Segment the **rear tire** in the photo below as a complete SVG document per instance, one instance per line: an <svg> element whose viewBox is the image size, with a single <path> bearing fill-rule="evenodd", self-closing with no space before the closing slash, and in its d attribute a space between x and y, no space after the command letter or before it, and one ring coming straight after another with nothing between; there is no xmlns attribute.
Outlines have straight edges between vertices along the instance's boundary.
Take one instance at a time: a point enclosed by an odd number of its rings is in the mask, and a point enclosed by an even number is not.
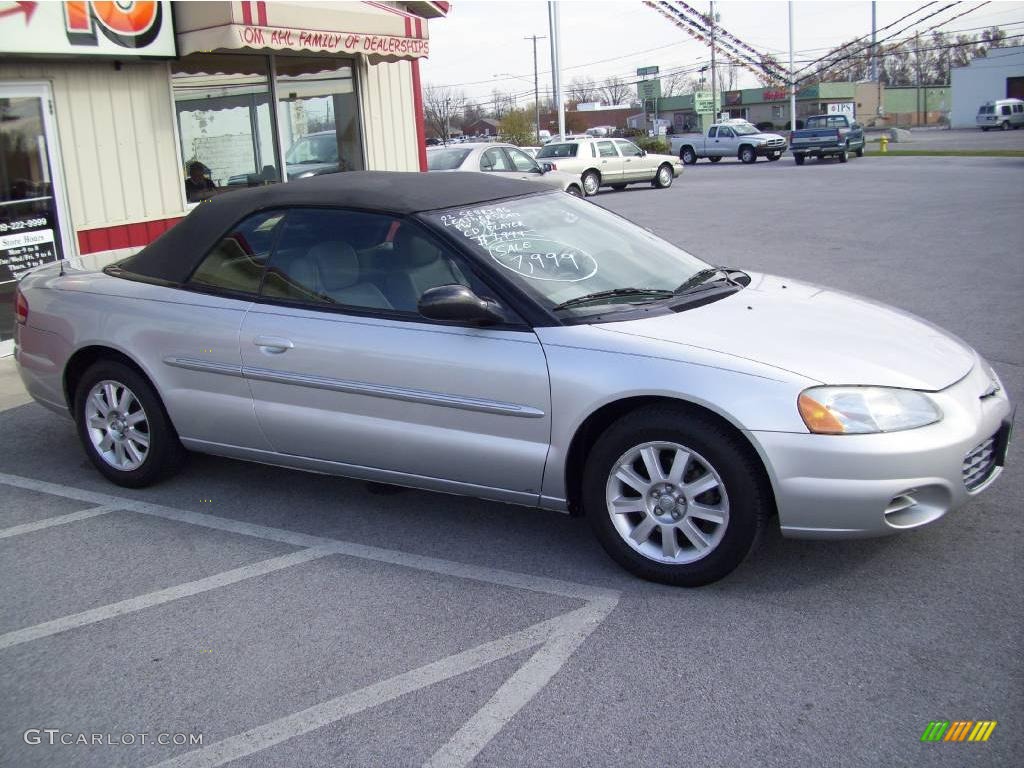
<svg viewBox="0 0 1024 768"><path fill-rule="evenodd" d="M673 184L674 174L672 167L666 163L660 166L657 170L651 185L659 189L667 189Z"/></svg>
<svg viewBox="0 0 1024 768"><path fill-rule="evenodd" d="M685 165L691 165L696 164L698 158L697 157L695 151L689 146L683 148L680 154L680 158Z"/></svg>
<svg viewBox="0 0 1024 768"><path fill-rule="evenodd" d="M90 366L80 378L74 394L74 415L79 437L90 460L101 474L115 484L132 488L145 487L173 474L183 463L186 453L156 391L138 371L122 363L111 360L101 360Z"/></svg>
<svg viewBox="0 0 1024 768"><path fill-rule="evenodd" d="M805 156L802 154L794 154L794 160L797 166L802 166L805 161Z"/></svg>
<svg viewBox="0 0 1024 768"><path fill-rule="evenodd" d="M771 163L780 159L781 155L780 153L772 153L767 156L767 158Z"/></svg>
<svg viewBox="0 0 1024 768"><path fill-rule="evenodd" d="M856 157L861 158L864 156L864 147L862 144L862 146L858 148L855 152Z"/></svg>
<svg viewBox="0 0 1024 768"><path fill-rule="evenodd" d="M1008 121L1003 121L1000 126L1001 131L1007 131L1010 129L1010 125Z"/></svg>
<svg viewBox="0 0 1024 768"><path fill-rule="evenodd" d="M571 195L575 197L584 197L583 193L580 187L575 184L570 184L566 190L567 194Z"/></svg>
<svg viewBox="0 0 1024 768"><path fill-rule="evenodd" d="M712 156L708 158L712 163L717 163L721 161L722 157L720 156Z"/></svg>
<svg viewBox="0 0 1024 768"><path fill-rule="evenodd" d="M586 462L583 485L583 507L594 532L605 551L624 568L642 578L676 586L697 587L723 578L744 560L765 521L771 502L758 479L760 470L735 434L706 417L674 406L650 406L625 415L598 438Z"/></svg>
<svg viewBox="0 0 1024 768"><path fill-rule="evenodd" d="M627 184L623 183L614 184L610 185L611 189L617 191L621 191L627 188Z"/></svg>
<svg viewBox="0 0 1024 768"><path fill-rule="evenodd" d="M838 155L838 159L840 163L844 163L848 162L848 152L845 146Z"/></svg>

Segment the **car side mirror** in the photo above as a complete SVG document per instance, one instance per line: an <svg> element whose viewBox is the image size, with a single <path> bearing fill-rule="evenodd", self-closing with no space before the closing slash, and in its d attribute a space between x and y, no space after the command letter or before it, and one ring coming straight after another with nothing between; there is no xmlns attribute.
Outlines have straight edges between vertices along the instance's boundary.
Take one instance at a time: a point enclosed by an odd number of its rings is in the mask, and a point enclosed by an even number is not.
<svg viewBox="0 0 1024 768"><path fill-rule="evenodd" d="M643 149L640 149L640 156L643 157L647 155L647 151Z"/></svg>
<svg viewBox="0 0 1024 768"><path fill-rule="evenodd" d="M430 288L422 294L418 303L418 310L421 315L429 319L452 322L477 323L482 325L503 322L505 318L496 302L480 298L469 287L459 284L451 284Z"/></svg>
<svg viewBox="0 0 1024 768"><path fill-rule="evenodd" d="M548 172L554 169L554 167L550 162L545 162L540 164L541 168L544 173Z"/></svg>

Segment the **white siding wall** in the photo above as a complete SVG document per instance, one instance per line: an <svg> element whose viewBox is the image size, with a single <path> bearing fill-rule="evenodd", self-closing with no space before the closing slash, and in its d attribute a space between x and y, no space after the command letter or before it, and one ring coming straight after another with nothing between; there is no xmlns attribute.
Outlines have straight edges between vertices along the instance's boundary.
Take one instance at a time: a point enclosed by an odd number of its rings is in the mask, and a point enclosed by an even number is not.
<svg viewBox="0 0 1024 768"><path fill-rule="evenodd" d="M71 219L73 230L176 216L184 213L182 174L177 159L167 63L124 63L119 71L111 61L87 62L81 60L68 62L0 62L0 81L34 80L51 82Z"/></svg>
<svg viewBox="0 0 1024 768"><path fill-rule="evenodd" d="M418 144L412 86L412 71L410 61L369 65L364 57L358 57L360 98L362 118L362 138L366 149L367 169L393 171L419 171Z"/></svg>
<svg viewBox="0 0 1024 768"><path fill-rule="evenodd" d="M952 111L951 120L954 128L974 127L978 107L988 101L1006 98L1007 77L1024 77L1024 46L989 50L988 57L975 59L967 67L952 69Z"/></svg>

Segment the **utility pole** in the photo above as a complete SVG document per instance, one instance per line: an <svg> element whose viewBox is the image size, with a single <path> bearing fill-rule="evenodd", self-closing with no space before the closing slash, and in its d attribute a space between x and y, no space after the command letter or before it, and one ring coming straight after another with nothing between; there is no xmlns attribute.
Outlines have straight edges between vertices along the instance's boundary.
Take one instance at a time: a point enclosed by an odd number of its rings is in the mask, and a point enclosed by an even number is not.
<svg viewBox="0 0 1024 768"><path fill-rule="evenodd" d="M919 33L915 33L915 54L916 76L916 122L919 127L921 124L921 91L920 93L921 85L920 52L920 44Z"/></svg>
<svg viewBox="0 0 1024 768"><path fill-rule="evenodd" d="M540 144L540 115L539 92L537 49L537 41L547 38L544 36L533 35L523 39L528 40L532 40L533 44L534 77L535 93L535 118L536 124L535 128L537 145Z"/></svg>
<svg viewBox="0 0 1024 768"><path fill-rule="evenodd" d="M553 99L555 100L558 119L559 136L564 139L565 133L565 113L564 96L561 84L560 55L560 24L558 3L554 0L549 0L548 6L549 14L549 28L551 49L552 69Z"/></svg>
<svg viewBox="0 0 1024 768"><path fill-rule="evenodd" d="M445 129L444 144L447 145L450 137L450 122L451 102L451 98L445 98L445 104L444 121Z"/></svg>
<svg viewBox="0 0 1024 768"><path fill-rule="evenodd" d="M789 28L789 59L790 81L790 130L793 131L797 130L796 115L796 90L794 76L794 39L793 35L794 27L794 23L793 2L790 0L788 4Z"/></svg>
<svg viewBox="0 0 1024 768"><path fill-rule="evenodd" d="M871 80L877 80L877 41L876 18L876 2L873 0L871 4L872 22L871 53L871 63L870 76Z"/></svg>
<svg viewBox="0 0 1024 768"><path fill-rule="evenodd" d="M711 80L713 111L713 122L717 122L719 118L718 94L715 61L715 17L714 4L713 0L710 3L709 21L710 29L711 63Z"/></svg>

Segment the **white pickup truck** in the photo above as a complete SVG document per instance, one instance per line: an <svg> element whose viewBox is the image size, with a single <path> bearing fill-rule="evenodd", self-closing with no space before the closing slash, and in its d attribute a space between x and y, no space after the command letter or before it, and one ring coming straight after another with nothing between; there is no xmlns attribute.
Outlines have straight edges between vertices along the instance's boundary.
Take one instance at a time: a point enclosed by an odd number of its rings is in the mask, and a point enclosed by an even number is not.
<svg viewBox="0 0 1024 768"><path fill-rule="evenodd" d="M788 148L786 139L777 134L761 133L755 126L744 120L730 120L714 124L708 130L706 135L698 134L687 134L671 137L672 153L678 155L684 164L695 164L699 158L707 157L711 162L718 162L724 157L737 157L744 163L754 163L758 157L765 156L771 161L778 160Z"/></svg>

